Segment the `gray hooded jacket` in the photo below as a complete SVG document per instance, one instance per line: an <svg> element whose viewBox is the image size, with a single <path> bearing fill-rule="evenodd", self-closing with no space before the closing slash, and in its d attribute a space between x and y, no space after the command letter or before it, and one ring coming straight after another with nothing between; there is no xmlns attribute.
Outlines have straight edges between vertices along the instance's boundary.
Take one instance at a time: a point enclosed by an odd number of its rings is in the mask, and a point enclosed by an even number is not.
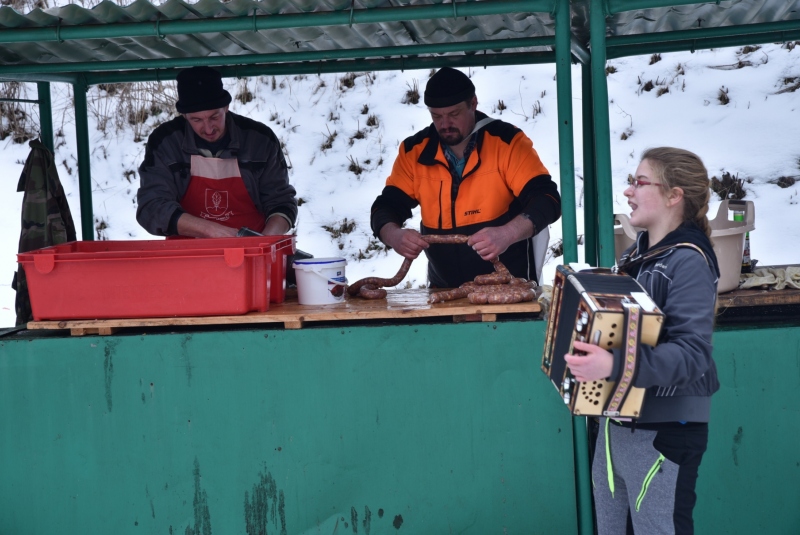
<svg viewBox="0 0 800 535"><path fill-rule="evenodd" d="M674 422L679 421L708 422L710 413L711 395L720 388L716 367L712 357L712 340L717 292L716 258L709 259L695 249L681 247L670 249L644 262L635 277L666 317L658 344L654 347L641 345L637 375L633 386L647 389L639 423ZM615 362L611 377L618 378L621 373L621 355L615 350ZM643 242L643 232L637 238L637 245L647 245Z"/></svg>
<svg viewBox="0 0 800 535"><path fill-rule="evenodd" d="M140 186L137 195L138 200L137 221L151 234L164 236L169 234L169 224L189 186L191 156L200 154L195 142L195 135L187 120L180 116L154 129L147 142L144 161L139 168ZM237 159L244 184L256 207L268 218L278 213L294 226L297 214L296 190L289 184L287 166L280 144L274 133L266 125L227 111L226 128L230 141L219 157Z"/></svg>

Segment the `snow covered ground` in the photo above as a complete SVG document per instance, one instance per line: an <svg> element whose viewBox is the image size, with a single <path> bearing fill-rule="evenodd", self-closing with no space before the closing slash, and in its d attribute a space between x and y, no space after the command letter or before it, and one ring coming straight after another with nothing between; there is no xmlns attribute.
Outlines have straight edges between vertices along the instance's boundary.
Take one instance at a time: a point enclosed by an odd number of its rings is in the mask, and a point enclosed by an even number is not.
<svg viewBox="0 0 800 535"><path fill-rule="evenodd" d="M746 197L756 204L756 230L751 233L751 252L761 265L798 263L800 240L798 185L783 188L776 184L781 177L800 179L800 92L800 48L777 45L665 54L612 60L608 78L615 213L629 212L622 193L626 176L634 171L644 148L667 145L693 150L703 158L712 177L726 172L745 180ZM347 276L351 281L368 275L394 276L402 260L397 254L379 249L369 227L369 208L390 172L400 141L431 123L424 103L403 103L407 91L417 86L421 93L430 74L429 70L309 76L264 77L225 81L233 96L252 92L253 99L244 104L236 97L230 109L268 124L285 144L291 179L301 200L296 245L318 257L344 257L347 261ZM145 141L137 141L134 129L99 128L111 97L97 87L89 89L93 203L96 221L105 224L105 240L152 239L135 221L138 176L135 172L143 157ZM479 110L517 125L527 133L556 182L559 177L555 67L551 65L466 69L477 87ZM9 287L16 265L22 193L14 193L29 147L3 140L0 169L6 178L6 194L2 196L0 248L0 327L14 325L14 291ZM58 170L80 233L74 112L68 105L70 87L53 83L54 113ZM573 81L578 232L582 235L582 157L580 69L573 69ZM426 264L422 258L415 261L403 285L417 287L426 284ZM169 119L172 109L148 120L145 136L156 122ZM550 280L561 258L552 258L545 269L545 281ZM561 222L551 227L551 243L561 239ZM715 215L719 200L714 194L709 216ZM25 105L29 113L37 113L34 105ZM35 98L35 86L31 86L28 98ZM353 229L335 237L341 229Z"/></svg>

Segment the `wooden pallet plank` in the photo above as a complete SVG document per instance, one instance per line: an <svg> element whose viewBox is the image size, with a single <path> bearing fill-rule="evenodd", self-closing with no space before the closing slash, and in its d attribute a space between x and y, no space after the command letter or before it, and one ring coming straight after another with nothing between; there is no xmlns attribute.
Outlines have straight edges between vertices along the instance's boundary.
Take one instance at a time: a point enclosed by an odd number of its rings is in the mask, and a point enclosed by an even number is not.
<svg viewBox="0 0 800 535"><path fill-rule="evenodd" d="M285 329L299 329L312 322L326 322L364 320L380 320L446 317L459 318L469 318L468 321L496 321L499 315L507 313L525 313L536 314L541 311L540 304L533 302L492 305L472 305L465 299L433 304L428 303L430 291L426 289L390 290L386 299L370 300L351 298L341 303L328 305L300 305L294 296L290 296L282 303L273 303L267 311L230 316L148 318L37 321L28 323L28 329L69 329L74 336L82 336L88 334L111 334L121 328L138 328L172 326L227 325L281 323Z"/></svg>

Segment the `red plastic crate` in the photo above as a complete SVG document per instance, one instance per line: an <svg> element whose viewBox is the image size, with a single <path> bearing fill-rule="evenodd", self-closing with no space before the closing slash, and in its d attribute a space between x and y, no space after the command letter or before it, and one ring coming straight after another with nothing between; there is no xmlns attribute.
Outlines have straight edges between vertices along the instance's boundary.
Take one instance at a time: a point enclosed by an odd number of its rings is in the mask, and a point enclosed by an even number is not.
<svg viewBox="0 0 800 535"><path fill-rule="evenodd" d="M229 315L268 310L270 301L284 300L286 256L294 250L294 237L278 236L220 239L75 242L18 254L18 260L26 272L34 320L57 319L131 318L152 317ZM272 291L272 283L279 276L278 291Z"/></svg>

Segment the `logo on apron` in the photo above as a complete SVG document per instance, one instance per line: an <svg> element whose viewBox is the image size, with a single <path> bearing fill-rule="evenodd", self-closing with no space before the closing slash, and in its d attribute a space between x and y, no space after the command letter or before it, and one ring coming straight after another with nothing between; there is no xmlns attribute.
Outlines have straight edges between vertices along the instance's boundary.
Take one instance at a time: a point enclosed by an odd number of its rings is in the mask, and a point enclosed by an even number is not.
<svg viewBox="0 0 800 535"><path fill-rule="evenodd" d="M205 207L206 211L201 213L201 217L208 219L214 219L220 221L226 221L233 215L233 211L228 211L228 191L221 191L208 188L205 191Z"/></svg>

